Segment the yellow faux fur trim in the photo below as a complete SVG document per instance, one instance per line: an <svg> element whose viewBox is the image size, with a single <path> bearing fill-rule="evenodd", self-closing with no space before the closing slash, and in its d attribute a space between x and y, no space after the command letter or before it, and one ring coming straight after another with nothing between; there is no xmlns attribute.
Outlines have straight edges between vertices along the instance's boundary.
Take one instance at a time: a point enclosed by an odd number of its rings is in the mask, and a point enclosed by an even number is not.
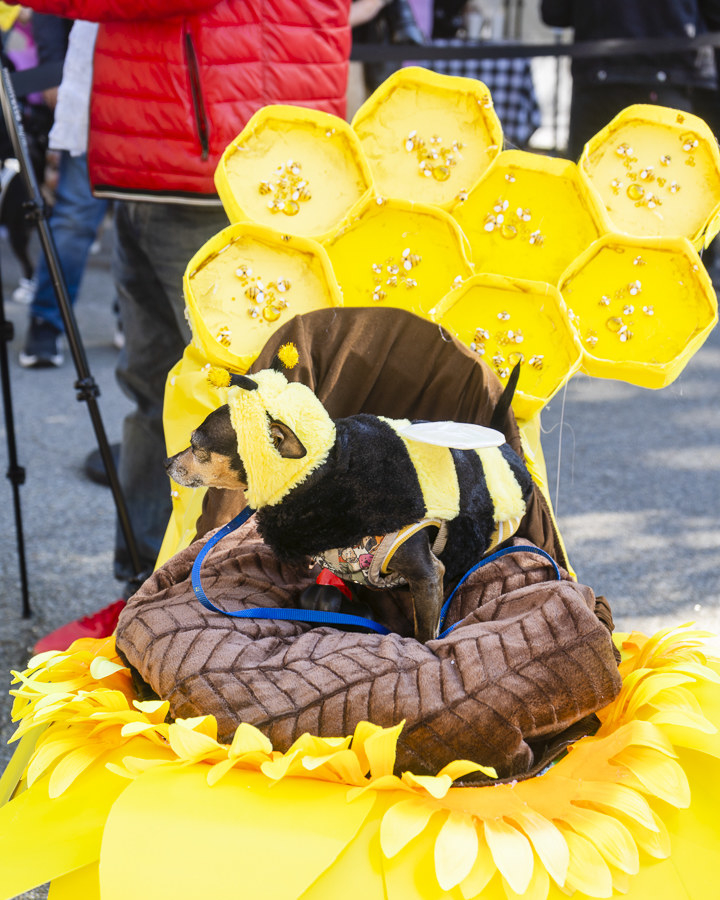
<svg viewBox="0 0 720 900"><path fill-rule="evenodd" d="M526 505L522 495L522 490L509 464L498 448L494 447L476 451L480 457L482 463L488 489L494 505L494 522L502 522L517 518L522 518L526 510Z"/></svg>
<svg viewBox="0 0 720 900"><path fill-rule="evenodd" d="M299 383L288 383L282 374L273 370L265 370L251 376L258 385L258 390L249 390L236 386L229 389L228 398L232 424L238 439L238 452L245 467L248 481L247 499L250 506L257 508L278 503L290 490L304 481L308 475L325 461L335 441L335 426L322 404L308 387ZM279 454L272 441L270 430L270 419L282 422L294 432L308 452L302 459L286 459Z"/></svg>
<svg viewBox="0 0 720 900"><path fill-rule="evenodd" d="M436 517L446 520L454 519L459 513L460 493L456 468L449 448L406 439L400 434L417 474L425 505L427 517ZM410 425L410 420L396 420L379 417L397 432Z"/></svg>

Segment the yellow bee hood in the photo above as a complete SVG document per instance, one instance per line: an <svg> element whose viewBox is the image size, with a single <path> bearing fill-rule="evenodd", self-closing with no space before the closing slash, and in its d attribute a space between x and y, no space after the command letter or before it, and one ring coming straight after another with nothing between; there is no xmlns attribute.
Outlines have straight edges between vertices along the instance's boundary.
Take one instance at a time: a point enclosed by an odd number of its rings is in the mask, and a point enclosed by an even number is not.
<svg viewBox="0 0 720 900"><path fill-rule="evenodd" d="M249 380L257 385L256 389L237 386L229 387L228 402L232 425L238 438L238 452L246 471L248 484L247 494L248 502L254 508L277 504L293 488L300 484L327 459L336 437L335 425L322 404L309 387L297 382L288 382L284 375L277 371L270 369L253 374ZM306 449L306 455L300 459L291 459L281 456L274 444L270 430L271 420L281 422L292 430Z"/></svg>

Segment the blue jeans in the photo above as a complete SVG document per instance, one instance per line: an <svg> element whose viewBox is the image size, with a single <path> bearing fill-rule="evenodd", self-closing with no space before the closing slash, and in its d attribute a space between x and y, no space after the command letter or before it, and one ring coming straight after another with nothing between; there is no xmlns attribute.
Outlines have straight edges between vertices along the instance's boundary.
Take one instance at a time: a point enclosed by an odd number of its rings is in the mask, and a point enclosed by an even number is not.
<svg viewBox="0 0 720 900"><path fill-rule="evenodd" d="M149 574L155 563L171 513L170 483L164 467L166 452L162 420L165 383L169 371L181 357L191 336L184 314L182 279L187 265L193 255L209 238L229 224L223 208L144 202L120 201L115 204L116 238L113 259L113 270L125 340L116 369L117 379L123 391L135 404L135 409L124 419L118 472L143 570ZM115 552L115 577L131 583L134 574L122 532L117 527Z"/></svg>
<svg viewBox="0 0 720 900"><path fill-rule="evenodd" d="M96 198L92 195L89 182L86 155L72 156L66 151L61 151L56 200L49 222L70 304L75 302L90 248L108 208L108 201ZM35 297L30 308L30 315L44 320L56 328L59 332L64 331L64 325L45 256L41 254L36 274L37 282Z"/></svg>

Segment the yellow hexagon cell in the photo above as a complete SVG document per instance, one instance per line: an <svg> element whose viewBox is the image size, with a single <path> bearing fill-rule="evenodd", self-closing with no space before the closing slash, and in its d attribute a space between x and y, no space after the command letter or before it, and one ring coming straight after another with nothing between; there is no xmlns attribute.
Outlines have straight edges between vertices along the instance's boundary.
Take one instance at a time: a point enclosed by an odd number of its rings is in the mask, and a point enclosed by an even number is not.
<svg viewBox="0 0 720 900"><path fill-rule="evenodd" d="M470 277L472 269L467 253L467 241L451 216L437 208L395 200L371 200L355 220L342 228L325 245L342 292L344 306L384 306L399 307L424 317L452 285Z"/></svg>
<svg viewBox="0 0 720 900"><path fill-rule="evenodd" d="M315 309L343 305L327 255L321 245L309 239L281 235L263 226L239 223L222 230L203 246L188 264L184 279L185 299L194 339L212 362L242 372L248 368L274 330L292 317Z"/></svg>
<svg viewBox="0 0 720 900"><path fill-rule="evenodd" d="M717 321L717 300L709 276L692 244L686 238L635 238L622 235L606 235L574 261L563 276L560 289L567 306L572 310L572 321L579 334L583 349L583 369L593 376L623 380L648 388L660 388L672 382L703 343Z"/></svg>
<svg viewBox="0 0 720 900"><path fill-rule="evenodd" d="M397 71L384 82L359 109L352 122L372 171L377 191L381 196L413 200L448 208L456 202L459 196L469 192L502 148L502 130L487 86L475 79L442 75L417 67L407 67Z"/></svg>
<svg viewBox="0 0 720 900"><path fill-rule="evenodd" d="M464 343L493 369L502 382L506 382L516 364L521 363L519 381L513 401L513 408L518 419L526 420L537 414L579 367L582 356L582 349L573 328L569 324L566 307L558 290L548 284L483 274L474 276L461 286L444 297L432 314L432 318L440 323Z"/></svg>
<svg viewBox="0 0 720 900"><path fill-rule="evenodd" d="M571 261L602 233L609 229L609 223L598 200L581 179L576 165L570 161L542 156L522 151L503 151L466 199L455 206L452 213L470 241L475 270L556 284L559 277Z"/></svg>
<svg viewBox="0 0 720 900"><path fill-rule="evenodd" d="M583 175L598 193L607 210L615 230L639 236L684 236L699 247L709 242L720 226L716 217L720 209L720 153L713 133L703 120L689 113L651 105L634 105L625 109L587 143L579 164Z"/></svg>
<svg viewBox="0 0 720 900"><path fill-rule="evenodd" d="M356 135L345 121L327 113L292 106L270 105L258 111L235 140L226 148L216 170L215 181L218 192L231 222L252 221L272 227L284 233L320 238L335 228L372 190L372 177Z"/></svg>

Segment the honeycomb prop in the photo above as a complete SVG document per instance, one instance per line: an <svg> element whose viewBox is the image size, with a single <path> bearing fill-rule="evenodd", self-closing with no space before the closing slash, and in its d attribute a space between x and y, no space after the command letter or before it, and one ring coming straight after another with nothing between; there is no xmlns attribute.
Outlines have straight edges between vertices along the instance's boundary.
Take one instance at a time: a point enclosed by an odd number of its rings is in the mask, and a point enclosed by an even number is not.
<svg viewBox="0 0 720 900"><path fill-rule="evenodd" d="M544 283L515 280L503 276L478 274L474 276L446 295L432 312L433 318L444 325L492 368L501 380L506 381L512 369L519 363L521 368L513 404L515 415L522 420L530 420L566 382L568 375L578 370L582 357L582 350L576 330L571 326L563 299L556 287Z"/></svg>
<svg viewBox="0 0 720 900"><path fill-rule="evenodd" d="M427 318L429 311L446 292L449 286L459 284L472 276L473 269L468 257L470 246L454 219L442 210L401 200L386 200L379 198L367 205L357 217L328 241L326 247L346 305L351 306L385 305L402 308Z"/></svg>
<svg viewBox="0 0 720 900"><path fill-rule="evenodd" d="M435 205L448 209L472 189L502 149L502 129L488 89L481 81L461 77L441 75L418 67L407 67L392 74L358 110L352 122L370 166L379 195L405 198Z"/></svg>
<svg viewBox="0 0 720 900"><path fill-rule="evenodd" d="M216 172L216 186L233 225L200 249L188 267L185 290L195 347L236 370L245 371L274 329L295 314L326 305L398 306L446 327L473 350L477 333L489 332L484 356L502 380L508 376L510 356L524 363L514 410L522 421L534 416L576 371L661 388L675 379L717 321L717 299L697 251L720 229L720 153L709 127L699 118L677 110L643 105L628 107L589 141L579 163L502 147L502 130L487 87L479 81L408 67L397 71L364 103L350 124L329 114L286 105L260 109L224 153ZM533 335L533 343L507 354L496 337L495 316L511 311L513 334Z"/></svg>
<svg viewBox="0 0 720 900"><path fill-rule="evenodd" d="M453 208L452 213L470 241L474 263L477 270L556 284L567 264L610 227L601 204L580 177L577 167L571 162L522 151L509 150L501 153L466 198L461 198Z"/></svg>
<svg viewBox="0 0 720 900"><path fill-rule="evenodd" d="M254 115L238 137L226 148L217 167L215 180L219 195L231 222L253 221L289 234L320 237L331 230L369 195L372 182L371 174L355 133L345 121L324 112L283 105L272 105L263 108Z"/></svg>
<svg viewBox="0 0 720 900"><path fill-rule="evenodd" d="M189 320L197 343L212 350L210 355L214 364L224 365L235 371L246 371L272 331L292 316L323 307L340 306L342 301L327 255L321 246L312 240L280 235L273 230L259 225L240 223L228 227L213 237L190 262L185 273L184 290Z"/></svg>
<svg viewBox="0 0 720 900"><path fill-rule="evenodd" d="M587 143L579 164L581 176L597 193L605 207L615 230L638 236L684 236L699 248L707 246L720 228L720 154L715 136L704 121L689 113L651 105L634 105L625 109Z"/></svg>
<svg viewBox="0 0 720 900"><path fill-rule="evenodd" d="M711 281L696 251L686 238L633 238L608 233L593 244L573 262L561 280L560 289L569 307L573 324L580 336L583 352L582 368L591 376L620 378L646 387L661 388L674 380L698 347L702 344L717 321L717 302Z"/></svg>

